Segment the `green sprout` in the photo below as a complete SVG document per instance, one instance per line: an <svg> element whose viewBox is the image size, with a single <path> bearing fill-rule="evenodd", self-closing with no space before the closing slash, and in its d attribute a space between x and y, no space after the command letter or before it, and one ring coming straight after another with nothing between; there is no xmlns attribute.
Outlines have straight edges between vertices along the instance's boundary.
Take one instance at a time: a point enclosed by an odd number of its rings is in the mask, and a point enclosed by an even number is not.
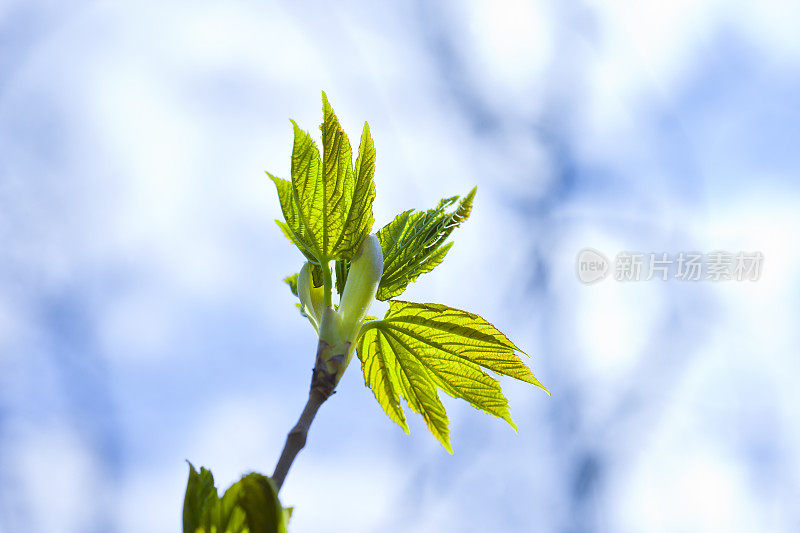
<svg viewBox="0 0 800 533"><path fill-rule="evenodd" d="M435 303L415 303L396 299L421 275L431 271L443 261L453 244L447 238L469 217L475 196L475 188L462 198L455 196L441 200L436 207L424 211L406 210L372 235L374 191L375 151L368 124L364 125L355 163L348 139L323 91L322 157L313 138L292 121L294 136L289 181L269 174L276 187L284 220L276 221L285 236L295 245L305 259L298 272L284 279L298 300L297 306L317 333L318 341L308 401L297 423L290 432L272 478L250 473L218 499L210 472L202 468L199 475L192 466L184 510L184 533L285 531L287 516L276 497L297 454L305 445L309 428L319 408L333 393L355 352L360 360L365 382L388 417L409 433L401 398L412 411L422 416L433 436L452 454L447 413L439 397L440 390L506 422L516 429L498 379L491 374L508 376L547 390L518 356L525 353L481 316ZM260 521L266 528L249 521L255 499L269 507L272 521ZM382 319L366 316L374 299L388 302L389 308ZM222 509L239 521L232 527L230 520L200 522L198 516L225 517ZM224 504L230 491L237 499ZM189 502L197 509L187 515ZM334 292L339 296L338 305L334 304ZM207 510L197 500L207 502Z"/></svg>

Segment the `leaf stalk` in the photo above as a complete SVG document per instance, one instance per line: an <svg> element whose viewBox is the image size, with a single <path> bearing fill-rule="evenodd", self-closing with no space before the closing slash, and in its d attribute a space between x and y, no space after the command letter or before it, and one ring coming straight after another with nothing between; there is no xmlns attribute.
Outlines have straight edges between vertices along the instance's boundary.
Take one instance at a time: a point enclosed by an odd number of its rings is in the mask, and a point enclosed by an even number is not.
<svg viewBox="0 0 800 533"><path fill-rule="evenodd" d="M320 262L322 272L323 276L324 294L324 299L325 307L329 308L332 307L332 283L330 267L329 262L326 260Z"/></svg>

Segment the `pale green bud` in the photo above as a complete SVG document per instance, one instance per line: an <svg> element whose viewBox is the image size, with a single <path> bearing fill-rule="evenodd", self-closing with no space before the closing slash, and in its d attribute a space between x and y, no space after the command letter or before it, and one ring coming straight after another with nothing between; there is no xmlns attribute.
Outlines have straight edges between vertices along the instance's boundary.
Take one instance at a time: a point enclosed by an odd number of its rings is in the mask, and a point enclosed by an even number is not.
<svg viewBox="0 0 800 533"><path fill-rule="evenodd" d="M356 334L374 299L379 285L383 269L383 258L382 249L379 241L375 235L371 234L365 237L358 251L351 261L350 268L340 302L338 311L342 319L342 325L345 338L353 340L353 336Z"/></svg>

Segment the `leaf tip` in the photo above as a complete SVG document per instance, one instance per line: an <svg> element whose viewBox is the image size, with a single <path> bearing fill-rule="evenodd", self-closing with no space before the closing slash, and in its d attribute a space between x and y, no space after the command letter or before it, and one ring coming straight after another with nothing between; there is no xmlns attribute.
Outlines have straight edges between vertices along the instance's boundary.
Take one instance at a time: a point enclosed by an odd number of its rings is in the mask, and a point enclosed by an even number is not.
<svg viewBox="0 0 800 533"><path fill-rule="evenodd" d="M322 100L323 120L326 121L333 116L335 116L333 109L329 102L328 98L324 90L321 92L322 96Z"/></svg>
<svg viewBox="0 0 800 533"><path fill-rule="evenodd" d="M517 426L514 422L510 415L510 413L507 413L503 418L511 427L514 431L516 433L518 433L518 428Z"/></svg>
<svg viewBox="0 0 800 533"><path fill-rule="evenodd" d="M548 388L543 385L536 377L531 374L531 379L525 380L527 381L536 387L540 388L541 389L549 395L547 396L552 396L552 395Z"/></svg>

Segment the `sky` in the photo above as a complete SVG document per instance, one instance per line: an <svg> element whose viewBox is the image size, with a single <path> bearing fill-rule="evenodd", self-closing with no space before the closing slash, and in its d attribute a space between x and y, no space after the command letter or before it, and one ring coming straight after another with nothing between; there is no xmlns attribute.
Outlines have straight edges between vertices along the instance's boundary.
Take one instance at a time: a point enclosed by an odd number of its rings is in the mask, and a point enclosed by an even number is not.
<svg viewBox="0 0 800 533"><path fill-rule="evenodd" d="M300 268L303 259L272 222L281 214L267 171L288 178L293 120L316 135L321 116L320 90L325 91L352 140L367 120L377 148L375 230L404 210L431 208L441 199L479 187L472 216L453 236L455 244L443 264L411 285L402 298L479 312L533 356L525 360L553 395L506 378L502 382L518 431L456 399L445 398L455 455L448 455L413 414L408 436L387 418L364 383L357 360L349 367L334 397L323 406L280 494L294 508L291 532L638 531L797 531L800 525L800 395L795 378L800 372L800 238L800 158L800 6L795 2L521 2L202 2L2 0L0 4L0 532L179 532L188 461L211 468L221 489L251 470L270 473L305 400L317 340L282 279ZM617 254L761 252L764 261L757 281L616 280ZM588 285L578 278L576 256L587 247L602 253L610 263L609 277Z"/></svg>

